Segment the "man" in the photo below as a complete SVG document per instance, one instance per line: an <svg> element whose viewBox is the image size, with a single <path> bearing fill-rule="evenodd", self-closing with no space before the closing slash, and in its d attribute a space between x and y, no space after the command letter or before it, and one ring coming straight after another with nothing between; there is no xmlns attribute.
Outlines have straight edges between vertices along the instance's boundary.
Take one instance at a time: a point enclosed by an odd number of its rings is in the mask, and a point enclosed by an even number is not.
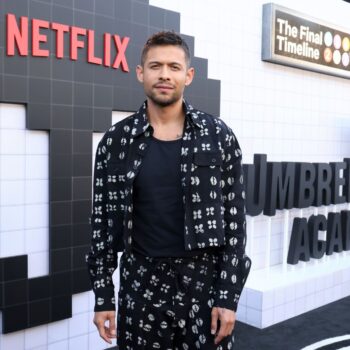
<svg viewBox="0 0 350 350"><path fill-rule="evenodd" d="M111 127L99 143L96 155L93 206L91 219L92 229L92 244L87 259L96 300L94 321L102 338L108 342L117 335L118 349L232 349L234 340L233 333L238 301L250 268L250 260L245 254L246 239L243 178L240 148L232 130L221 120L193 108L183 98L184 88L192 83L195 71L190 66L189 48L182 38L173 32L160 32L152 36L144 46L140 64L137 68L137 78L143 85L147 99L139 111ZM117 251L123 251L120 263L120 287L118 295L117 328L115 324L115 300L112 273L117 268Z"/></svg>

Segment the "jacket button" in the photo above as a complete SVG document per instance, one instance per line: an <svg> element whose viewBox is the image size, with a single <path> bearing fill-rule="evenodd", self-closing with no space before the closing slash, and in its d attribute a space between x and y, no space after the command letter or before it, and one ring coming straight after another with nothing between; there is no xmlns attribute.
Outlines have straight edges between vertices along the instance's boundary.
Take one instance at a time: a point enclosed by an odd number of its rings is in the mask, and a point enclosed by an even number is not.
<svg viewBox="0 0 350 350"><path fill-rule="evenodd" d="M216 160L215 158L212 158L212 161L213 163L217 161Z"/></svg>

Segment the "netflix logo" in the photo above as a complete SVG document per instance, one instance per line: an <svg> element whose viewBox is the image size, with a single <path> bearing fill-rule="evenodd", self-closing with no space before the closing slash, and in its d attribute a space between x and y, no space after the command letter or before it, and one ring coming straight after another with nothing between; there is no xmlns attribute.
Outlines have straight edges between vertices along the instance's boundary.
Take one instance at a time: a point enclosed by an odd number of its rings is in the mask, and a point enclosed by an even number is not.
<svg viewBox="0 0 350 350"><path fill-rule="evenodd" d="M48 40L47 31L51 30L55 32L56 48L54 54L57 59L63 59L65 55L64 48L65 40L69 40L69 53L65 54L72 60L78 60L78 50L86 50L86 62L97 65L101 65L115 69L121 68L122 71L129 72L129 69L126 56L126 51L130 38L128 37L121 37L116 34L104 33L101 38L96 38L94 30L73 26L37 19L33 19L29 21L28 17L22 16L18 21L15 15L10 13L6 15L6 52L7 56L13 56L18 53L21 56L28 56L29 51L33 57L48 57L51 53L49 49L43 47ZM100 56L95 53L95 40L103 40L103 52ZM29 34L31 31L31 42L29 42Z"/></svg>

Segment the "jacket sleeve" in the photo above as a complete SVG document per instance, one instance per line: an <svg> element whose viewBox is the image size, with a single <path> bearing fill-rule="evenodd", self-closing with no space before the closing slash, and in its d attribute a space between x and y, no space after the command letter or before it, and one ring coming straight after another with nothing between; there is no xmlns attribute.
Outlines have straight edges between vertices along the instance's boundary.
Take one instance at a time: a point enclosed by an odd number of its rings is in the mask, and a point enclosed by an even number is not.
<svg viewBox="0 0 350 350"><path fill-rule="evenodd" d="M107 149L106 134L100 142L97 148L95 161L93 183L93 190L92 211L90 220L91 226L91 245L90 250L86 256L87 263L92 286L95 296L95 306L94 311L108 311L115 310L115 296L112 275L118 264L117 253L113 252L112 241L112 236L108 231L107 200L108 193L107 190L107 173L106 169Z"/></svg>
<svg viewBox="0 0 350 350"><path fill-rule="evenodd" d="M245 193L243 179L242 154L237 140L231 129L228 126L224 142L224 149L225 155L222 170L222 188L224 212L225 241L225 245L221 250L219 256L219 275L216 284L216 294L214 306L230 309L236 311L239 299L245 282L250 270L251 262L250 258L245 255L246 237L245 202Z"/></svg>

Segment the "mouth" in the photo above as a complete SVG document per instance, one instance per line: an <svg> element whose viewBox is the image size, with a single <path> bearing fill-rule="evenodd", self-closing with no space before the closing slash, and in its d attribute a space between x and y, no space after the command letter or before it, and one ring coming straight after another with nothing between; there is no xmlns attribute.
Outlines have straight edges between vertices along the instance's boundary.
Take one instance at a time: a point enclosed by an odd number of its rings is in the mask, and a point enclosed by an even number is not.
<svg viewBox="0 0 350 350"><path fill-rule="evenodd" d="M163 84L156 84L155 87L156 89L165 90L172 90L173 88L172 86Z"/></svg>

